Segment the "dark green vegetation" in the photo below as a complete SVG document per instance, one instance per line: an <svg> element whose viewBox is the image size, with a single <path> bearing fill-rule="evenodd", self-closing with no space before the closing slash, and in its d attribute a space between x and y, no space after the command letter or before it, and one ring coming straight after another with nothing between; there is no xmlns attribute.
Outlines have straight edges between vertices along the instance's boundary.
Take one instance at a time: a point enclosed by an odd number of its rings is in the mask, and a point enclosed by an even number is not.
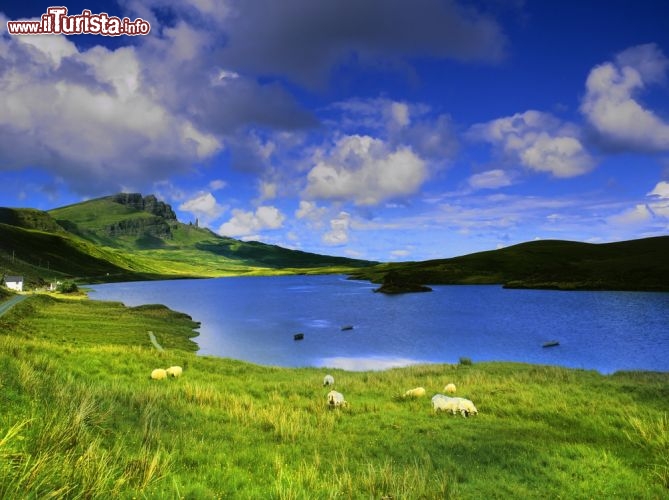
<svg viewBox="0 0 669 500"><path fill-rule="evenodd" d="M301 252L256 242L245 242L217 235L192 223L186 224L179 222L170 206L150 195L145 197L138 194L118 194L44 212L36 210L0 208L0 273L23 274L30 287L57 279L75 278L80 282L122 281L184 277L208 277L238 274L252 274L346 272L371 262Z"/></svg>
<svg viewBox="0 0 669 500"><path fill-rule="evenodd" d="M411 276L409 275L401 275L395 271L390 271L384 275L382 285L373 291L378 293L393 294L425 292L433 291L428 287L412 281L410 280Z"/></svg>
<svg viewBox="0 0 669 500"><path fill-rule="evenodd" d="M30 296L0 318L0 498L427 498L629 498L650 499L667 497L669 485L669 374L636 372L603 376L596 372L508 363L464 363L456 365L427 365L375 372L263 367L233 360L195 356L191 319L161 307L125 308L117 303L69 300ZM480 412L475 418L432 413L429 398L450 382L457 384L457 395L472 399ZM322 379L327 371L335 376L335 387L349 402L347 409L328 409ZM181 378L156 381L148 379L152 369L174 365L185 367ZM400 397L407 389L425 386L428 397L409 400ZM152 347L147 331L153 331L165 351Z"/></svg>
<svg viewBox="0 0 669 500"><path fill-rule="evenodd" d="M313 254L255 242L245 242L221 236L198 226L196 221L185 224L178 221L171 207L151 195L144 197L138 194L118 194L44 212L36 210L0 208L0 273L25 275L29 287L57 279L74 278L81 282L129 281L189 277L210 277L245 274L348 273L354 278L382 283L388 273L393 272L397 282L412 284L503 284L508 287L525 288L637 290L669 291L669 236L650 238L607 244L592 244L564 241L534 241L497 250L438 260L386 264ZM390 287L394 294L404 287Z"/></svg>
<svg viewBox="0 0 669 500"><path fill-rule="evenodd" d="M511 288L542 288L572 290L588 289L669 291L669 236L665 236L614 243L594 244L553 240L529 242L497 250L477 253L454 258L417 262L382 264L352 272L352 278L370 280L381 284L386 273L395 272L398 278L409 282L431 284L502 284Z"/></svg>

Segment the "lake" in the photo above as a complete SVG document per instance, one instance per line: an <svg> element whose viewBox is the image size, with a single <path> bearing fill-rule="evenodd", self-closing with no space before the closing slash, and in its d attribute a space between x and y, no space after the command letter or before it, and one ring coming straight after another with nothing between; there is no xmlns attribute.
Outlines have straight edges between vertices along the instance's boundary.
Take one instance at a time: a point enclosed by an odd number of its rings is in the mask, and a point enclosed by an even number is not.
<svg viewBox="0 0 669 500"><path fill-rule="evenodd" d="M433 286L434 292L387 296L371 292L375 286L367 282L347 280L345 276L318 276L236 277L211 279L140 282L94 285L89 296L94 299L120 301L129 306L158 303L188 314L202 323L199 336L194 339L200 347L199 354L234 358L264 365L332 367L354 370L382 369L419 363L457 363L462 356L477 361L517 361L596 370L606 374L621 370L669 371L669 293L508 290L493 285L455 286ZM560 341L558 346L544 348L542 343L554 340ZM295 333L304 333L304 340L294 341ZM352 330L341 330L344 325L354 326Z"/></svg>

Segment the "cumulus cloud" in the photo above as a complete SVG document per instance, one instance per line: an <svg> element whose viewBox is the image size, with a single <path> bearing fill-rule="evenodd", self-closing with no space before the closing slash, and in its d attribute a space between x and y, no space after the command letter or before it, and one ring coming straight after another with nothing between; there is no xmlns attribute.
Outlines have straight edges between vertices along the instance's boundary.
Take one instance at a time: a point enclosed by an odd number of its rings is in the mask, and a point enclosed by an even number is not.
<svg viewBox="0 0 669 500"><path fill-rule="evenodd" d="M350 214L342 211L335 218L330 221L330 231L324 234L322 240L326 244L336 246L347 244L349 240L349 232L351 220Z"/></svg>
<svg viewBox="0 0 669 500"><path fill-rule="evenodd" d="M594 168L595 162L581 142L577 128L570 124L562 122L550 114L532 110L502 118L485 123L474 125L468 133L471 138L491 143L504 156L532 171L549 173L558 178L566 178L585 174Z"/></svg>
<svg viewBox="0 0 669 500"><path fill-rule="evenodd" d="M406 145L423 158L441 165L452 158L458 150L455 128L450 117L444 114L435 115L429 106L419 103L397 101L385 98L375 98L373 99L351 99L333 104L330 108L338 113L335 120L331 120L332 125L346 132L354 131L359 134L361 130L370 135L381 137L392 146Z"/></svg>
<svg viewBox="0 0 669 500"><path fill-rule="evenodd" d="M324 207L320 207L314 202L301 200L299 204L299 208L295 211L295 216L299 219L307 220L312 228L317 228L321 227L328 210Z"/></svg>
<svg viewBox="0 0 669 500"><path fill-rule="evenodd" d="M646 44L630 48L617 55L614 60L597 66L591 70L586 82L586 91L580 109L588 121L607 143L613 148L634 151L669 151L669 123L642 104L637 96L650 85L665 83L669 60L655 44Z"/></svg>
<svg viewBox="0 0 669 500"><path fill-rule="evenodd" d="M624 210L609 217L607 221L616 226L632 226L652 228L652 227L669 229L669 182L661 181L647 194L645 202L636 204L635 206Z"/></svg>
<svg viewBox="0 0 669 500"><path fill-rule="evenodd" d="M179 210L191 213L200 219L203 223L207 224L212 221L218 218L226 211L226 207L219 204L214 196L209 192L200 192L195 196L186 201L179 206Z"/></svg>
<svg viewBox="0 0 669 500"><path fill-rule="evenodd" d="M73 189L86 194L95 194L121 188L121 183L132 186L168 178L171 174L187 171L191 164L204 161L219 151L223 145L219 138L198 127L190 120L175 113L156 96L154 89L143 85L142 63L135 47L128 46L111 50L98 46L82 51L63 36L30 36L0 37L0 86L3 90L3 98L0 102L0 164L5 168L41 167L67 181Z"/></svg>
<svg viewBox="0 0 669 500"><path fill-rule="evenodd" d="M273 206L260 206L254 212L237 209L232 210L232 218L219 227L218 233L222 235L231 237L246 236L268 229L277 229L282 227L286 217L281 213L279 209Z"/></svg>
<svg viewBox="0 0 669 500"><path fill-rule="evenodd" d="M428 177L428 171L425 161L414 153L409 147L402 146L390 150L384 141L368 136L353 135L341 137L328 151L319 151L314 159L315 164L308 174L305 194L308 199L351 200L357 205L366 206L376 205L385 200L414 194Z"/></svg>

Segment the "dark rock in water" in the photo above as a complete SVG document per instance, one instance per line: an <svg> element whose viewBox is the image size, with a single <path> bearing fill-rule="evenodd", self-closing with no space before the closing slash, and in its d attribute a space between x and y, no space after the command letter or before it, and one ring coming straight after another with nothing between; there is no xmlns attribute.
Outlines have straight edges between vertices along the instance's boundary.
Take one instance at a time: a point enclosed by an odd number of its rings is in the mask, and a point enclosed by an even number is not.
<svg viewBox="0 0 669 500"><path fill-rule="evenodd" d="M543 342L542 347L546 348L547 347L554 347L559 345L559 341L555 340L551 341Z"/></svg>
<svg viewBox="0 0 669 500"><path fill-rule="evenodd" d="M302 340L304 338L304 334L302 333L298 333L294 335L294 340Z"/></svg>
<svg viewBox="0 0 669 500"><path fill-rule="evenodd" d="M353 330L354 327L351 325L346 325L341 327L341 331Z"/></svg>
<svg viewBox="0 0 669 500"><path fill-rule="evenodd" d="M389 272L384 278L382 286L374 290L374 292L389 294L414 293L417 292L429 292L433 290L430 287L420 284L412 282L410 279L401 276L395 272Z"/></svg>

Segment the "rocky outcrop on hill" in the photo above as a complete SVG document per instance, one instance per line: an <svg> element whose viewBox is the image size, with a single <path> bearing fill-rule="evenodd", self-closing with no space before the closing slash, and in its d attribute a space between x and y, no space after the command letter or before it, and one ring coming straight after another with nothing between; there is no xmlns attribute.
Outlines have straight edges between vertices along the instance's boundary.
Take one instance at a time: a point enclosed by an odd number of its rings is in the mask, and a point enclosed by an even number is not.
<svg viewBox="0 0 669 500"><path fill-rule="evenodd" d="M112 237L123 236L150 236L165 239L172 238L171 226L177 223L177 217L170 205L159 200L153 195L143 196L139 193L121 193L109 197L112 201L129 207L135 210L146 212L148 216L126 218L104 227L105 234Z"/></svg>
<svg viewBox="0 0 669 500"><path fill-rule="evenodd" d="M147 212L151 214L169 220L177 221L177 217L170 205L158 200L154 195L148 195L144 197L139 193L119 193L111 197L112 201L121 204L129 206L135 209Z"/></svg>
<svg viewBox="0 0 669 500"><path fill-rule="evenodd" d="M161 238L171 238L172 234L170 226L164 218L160 217L144 217L140 218L125 219L109 225L105 226L104 230L107 236L136 236L149 235Z"/></svg>

